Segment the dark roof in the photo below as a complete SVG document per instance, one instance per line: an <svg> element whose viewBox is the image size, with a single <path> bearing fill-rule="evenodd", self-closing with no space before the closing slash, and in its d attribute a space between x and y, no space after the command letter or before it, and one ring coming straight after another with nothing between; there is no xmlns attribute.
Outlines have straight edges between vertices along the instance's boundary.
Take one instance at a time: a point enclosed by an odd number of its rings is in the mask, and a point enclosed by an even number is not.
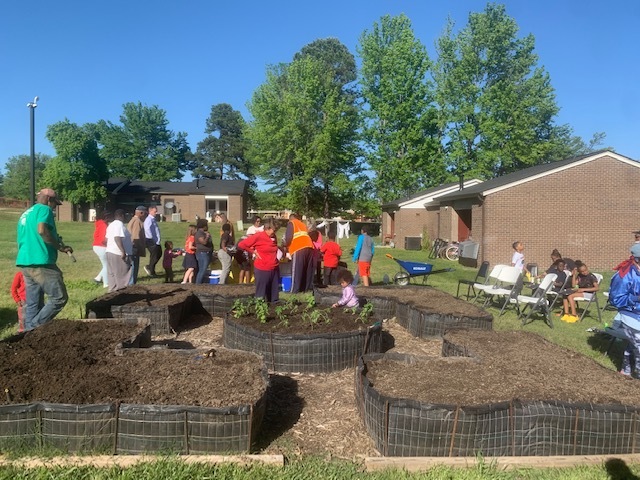
<svg viewBox="0 0 640 480"><path fill-rule="evenodd" d="M602 150L546 164L532 166L509 174L487 180L479 184L439 197L439 201L448 201L463 198L476 197L494 189L502 187L506 187L510 184L525 181L529 178L547 173L550 173L557 169L565 167L590 157L596 158L602 154L611 153L621 156L610 150Z"/></svg>
<svg viewBox="0 0 640 480"><path fill-rule="evenodd" d="M160 181L156 182L146 181L130 181L120 178L115 178L108 181L106 187L109 193L116 195L121 194L137 194L141 195L150 194L210 195L243 195L246 191L248 183L244 180L217 180L204 178L187 182L178 182Z"/></svg>

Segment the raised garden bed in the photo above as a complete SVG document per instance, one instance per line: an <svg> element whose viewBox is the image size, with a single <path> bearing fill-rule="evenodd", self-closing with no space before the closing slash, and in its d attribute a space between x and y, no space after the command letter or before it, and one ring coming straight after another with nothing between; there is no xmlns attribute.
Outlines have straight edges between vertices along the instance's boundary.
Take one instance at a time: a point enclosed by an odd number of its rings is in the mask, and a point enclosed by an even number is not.
<svg viewBox="0 0 640 480"><path fill-rule="evenodd" d="M249 452L260 427L266 404L267 373L263 360L253 354L224 348L203 350L140 349L135 347L149 344L149 329L126 321L84 321L56 320L33 331L0 342L0 381L5 389L4 405L0 405L0 446L47 446L71 451L94 450L126 454L149 452L198 453Z"/></svg>
<svg viewBox="0 0 640 480"><path fill-rule="evenodd" d="M256 287L252 285L209 285L156 284L154 285L134 285L118 291L106 294L86 304L86 318L117 318L134 319L144 317L150 320L153 335L165 334L180 331L192 313L205 312L212 316L222 316L229 311L235 299L253 297Z"/></svg>
<svg viewBox="0 0 640 480"><path fill-rule="evenodd" d="M412 335L423 338L436 337L443 335L446 331L454 329L468 329L491 330L493 326L493 316L484 310L465 301L456 298L449 294L430 287L380 287L360 288L357 292L362 301L371 302L374 306L374 314L376 319L396 318L399 324L406 328ZM321 304L332 304L341 296L341 288L336 286L315 290L316 301Z"/></svg>
<svg viewBox="0 0 640 480"><path fill-rule="evenodd" d="M360 318L357 312L347 312L342 308L331 309L314 307L307 309L300 304L300 308L289 311L281 318L276 315L273 306L261 323L257 318L255 312L251 311L236 317L230 313L225 316L223 336L223 342L226 347L239 349L257 353L263 356L268 367L276 372L294 372L317 373L330 372L355 366L358 357L367 352L379 352L381 348L381 323Z"/></svg>
<svg viewBox="0 0 640 480"><path fill-rule="evenodd" d="M639 448L640 385L597 364L592 360L525 332L502 332L461 331L448 334L443 344L443 354L454 356L427 358L395 353L365 355L359 362L356 377L356 397L362 418L379 451L387 456L476 456L583 455L637 453Z"/></svg>

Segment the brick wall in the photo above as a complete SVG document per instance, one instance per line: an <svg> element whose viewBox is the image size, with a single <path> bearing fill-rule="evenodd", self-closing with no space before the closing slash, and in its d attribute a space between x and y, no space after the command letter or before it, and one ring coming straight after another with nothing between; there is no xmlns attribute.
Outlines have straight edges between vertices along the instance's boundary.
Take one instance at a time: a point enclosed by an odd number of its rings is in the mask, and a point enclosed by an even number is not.
<svg viewBox="0 0 640 480"><path fill-rule="evenodd" d="M640 180L640 168L631 166L605 155L596 160L555 173L490 195L485 198L483 213L473 210L473 237L481 242L481 259L490 261L492 265L499 263L509 263L513 252L511 244L518 239L525 244L524 254L527 263L536 263L545 270L550 264L550 253L555 247L565 256L583 261L593 270L608 270L625 258L633 241L632 231L640 228L640 200L637 191ZM482 232L482 213L486 216ZM479 221L480 229L475 226Z"/></svg>
<svg viewBox="0 0 640 480"><path fill-rule="evenodd" d="M431 240L437 237L438 231L438 209L401 209L395 212L394 216L395 220L395 243L397 248L404 248L406 237L419 237L426 233ZM387 232L386 227L390 219L389 214L383 213L383 232Z"/></svg>

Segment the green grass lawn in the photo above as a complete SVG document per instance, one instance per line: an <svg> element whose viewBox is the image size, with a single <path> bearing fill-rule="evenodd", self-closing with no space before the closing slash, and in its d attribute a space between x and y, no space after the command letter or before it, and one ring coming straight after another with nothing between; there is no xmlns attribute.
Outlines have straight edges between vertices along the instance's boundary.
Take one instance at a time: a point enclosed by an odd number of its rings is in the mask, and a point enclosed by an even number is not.
<svg viewBox="0 0 640 480"><path fill-rule="evenodd" d="M352 463L331 465L315 461L287 466L288 472L267 469L259 475L263 478L490 478L582 478L608 478L603 468L568 469L560 471L541 470L529 470L518 473L496 471L489 468L464 471L446 469L419 476L392 474L373 474L362 476ZM61 254L58 264L64 274L70 300L58 318L82 319L86 302L105 293L101 285L97 285L92 281L100 269L100 264L91 247L93 230L92 223L59 222L58 230L67 244L73 247L78 262L72 263L67 256ZM607 344L586 331L587 328L601 326L595 313L595 305L591 306L591 314L580 324L567 324L554 317L556 327L552 330L540 319L526 326L524 330L536 333L557 344L584 354L610 369L615 369L614 363L604 354ZM16 308L10 293L10 286L15 272L16 242L16 223L21 211L0 208L0 271L6 272L0 279L0 290L6 293L0 296L0 339L15 333L17 326ZM428 279L429 285L455 295L459 278L472 279L477 271L446 260L429 260L426 251L407 251L377 247L372 266L372 279L374 284L382 284L385 273L390 278L401 269L396 262L384 256L388 252L400 259L436 264L435 269L453 267L455 271L431 275ZM251 470L233 466L207 471L205 467L197 472L186 473L192 468L169 462L157 467L142 467L118 473L113 470L101 472L76 469L77 476L70 469L60 473L61 478L213 478L212 472L218 469L222 478L259 478L250 474ZM176 247L183 246L187 223L160 223L163 240L172 240ZM494 326L495 330L519 330L523 328L512 308L499 318L498 310L491 308L495 317ZM3 468L0 472L0 478L54 478L38 471L25 472L13 477L14 472ZM356 236L340 241L344 254L342 258L354 267L348 252L355 246ZM146 263L142 261L140 283L161 283L163 278L149 279L142 268ZM608 288L612 272L599 272L605 275L604 286ZM611 322L614 313L608 311L603 313L603 321ZM611 355L615 359L620 356L620 346L616 345ZM173 271L181 272L181 259L176 259ZM422 277L414 277L413 283L422 284ZM160 476L153 468L160 468ZM278 237L284 233L280 229Z"/></svg>

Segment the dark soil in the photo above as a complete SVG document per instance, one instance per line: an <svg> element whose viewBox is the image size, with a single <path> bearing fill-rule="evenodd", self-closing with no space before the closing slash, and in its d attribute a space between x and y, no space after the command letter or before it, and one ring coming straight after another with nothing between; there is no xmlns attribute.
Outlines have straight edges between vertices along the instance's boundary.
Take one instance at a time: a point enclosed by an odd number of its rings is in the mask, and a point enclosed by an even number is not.
<svg viewBox="0 0 640 480"><path fill-rule="evenodd" d="M301 334L305 335L316 334L352 332L365 329L374 321L369 317L360 317L361 310L317 306L307 309L305 304L294 301L290 302L281 302L276 306L270 306L265 322L260 322L253 311L249 314L237 316L233 312L231 316L232 320L237 323L264 332L270 332L288 335ZM276 313L279 307L281 318Z"/></svg>
<svg viewBox="0 0 640 480"><path fill-rule="evenodd" d="M553 344L534 334L526 332L496 332L475 330L451 332L445 336L446 340L465 349L470 357L450 357L446 358L424 357L412 365L386 359L368 363L368 377L379 392L392 397L413 399L429 403L467 406L507 401L514 399L533 401L538 400L554 400L572 403L590 403L636 405L640 404L640 383L605 368L585 356Z"/></svg>
<svg viewBox="0 0 640 480"><path fill-rule="evenodd" d="M26 403L38 401L81 404L120 402L137 404L190 405L216 407L252 404L262 396L266 388L262 370L262 362L256 355L216 347L214 356L203 356L201 351L194 350L178 354L164 349L130 352L123 356L116 356L114 346L133 335L137 328L114 321L84 322L65 320L56 320L26 334L20 341L0 342L0 385L5 391L4 403Z"/></svg>
<svg viewBox="0 0 640 480"><path fill-rule="evenodd" d="M428 286L412 286L400 287L396 286L382 287L371 287L367 288L361 286L356 288L356 292L359 297L368 298L379 297L396 299L399 303L410 304L424 310L435 311L447 315L465 317L491 317L491 314L485 310L467 301L456 298L449 294ZM341 296L341 288L337 286L329 286L322 292L333 293Z"/></svg>

